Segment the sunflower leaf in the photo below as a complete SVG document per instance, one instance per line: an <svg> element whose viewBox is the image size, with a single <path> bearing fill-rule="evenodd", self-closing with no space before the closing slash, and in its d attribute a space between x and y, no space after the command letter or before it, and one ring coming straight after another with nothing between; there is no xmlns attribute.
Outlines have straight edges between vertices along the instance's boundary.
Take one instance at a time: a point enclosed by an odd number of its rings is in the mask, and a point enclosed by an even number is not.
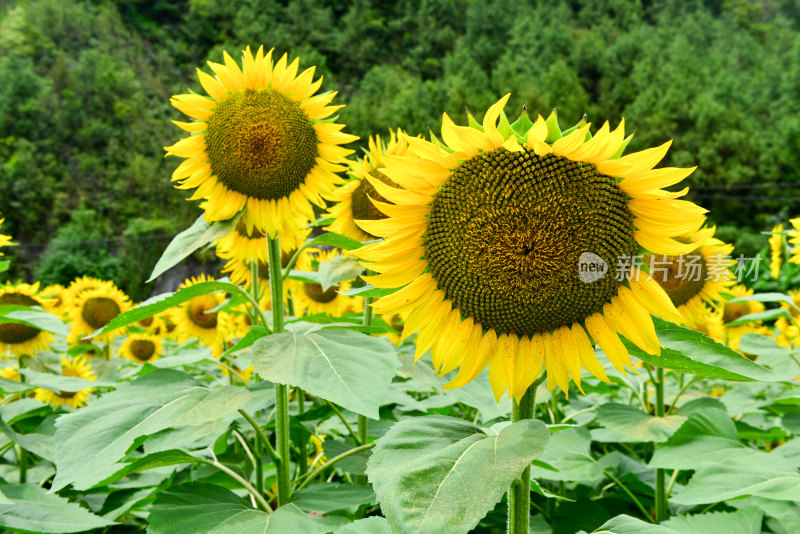
<svg viewBox="0 0 800 534"><path fill-rule="evenodd" d="M724 325L727 327L731 327L755 321L766 321L776 319L780 317L791 318L791 314L787 309L778 308L745 315Z"/></svg>
<svg viewBox="0 0 800 534"><path fill-rule="evenodd" d="M63 533L82 532L112 525L116 523L94 515L80 506L33 484L23 484L19 485L2 485L2 493L9 502L0 502L0 526L13 530L44 533Z"/></svg>
<svg viewBox="0 0 800 534"><path fill-rule="evenodd" d="M68 331L62 320L39 307L32 307L13 305L7 306L0 306L0 324L9 323L19 323L52 333L66 337L68 335Z"/></svg>
<svg viewBox="0 0 800 534"><path fill-rule="evenodd" d="M229 282L226 277L217 281L200 282L171 293L164 293L150 298L128 311L117 316L104 327L85 337L90 338L98 336L149 317L196 297L221 291L225 291L229 293L235 293L243 291L240 287Z"/></svg>
<svg viewBox="0 0 800 534"><path fill-rule="evenodd" d="M367 518L361 519L344 526L339 529L334 531L334 534L392 534L388 523L385 518L377 516L373 516Z"/></svg>
<svg viewBox="0 0 800 534"><path fill-rule="evenodd" d="M393 346L386 339L376 338L348 329L321 329L302 333L283 333L262 338L256 341L252 347L254 369L263 378L274 382L302 388L310 393L324 398L354 412L377 419L380 402L394 375L398 363Z"/></svg>
<svg viewBox="0 0 800 534"><path fill-rule="evenodd" d="M678 534L678 532L670 528L660 525L649 523L627 515L619 515L609 520L600 527L592 532L592 534Z"/></svg>
<svg viewBox="0 0 800 534"><path fill-rule="evenodd" d="M90 402L79 411L59 417L56 423L56 443L55 462L58 470L50 491L56 491L71 483L76 490L87 489L112 475L123 466L118 463L139 438L151 435L164 429L202 425L236 415L238 408L245 406L252 396L247 389L234 386L226 386L213 390L202 386L188 374L172 369L159 369L121 386L116 390Z"/></svg>
<svg viewBox="0 0 800 534"><path fill-rule="evenodd" d="M238 216L231 220L211 223L206 222L201 214L190 227L174 237L157 262L147 282L149 283L169 269L176 265L195 251L207 244L223 237L234 231L238 220Z"/></svg>
<svg viewBox="0 0 800 534"><path fill-rule="evenodd" d="M320 263L318 271L320 283L322 291L326 291L331 287L336 285L342 282L351 280L359 276L365 269L351 257L347 257L339 255L327 261Z"/></svg>
<svg viewBox="0 0 800 534"><path fill-rule="evenodd" d="M339 291L337 292L343 295L350 296L373 297L374 298L381 297L393 294L401 288L377 288L368 284L367 285L360 287L350 289L346 291Z"/></svg>
<svg viewBox="0 0 800 534"><path fill-rule="evenodd" d="M513 481L530 462L544 451L550 433L541 421L525 420L514 423L497 432L484 430L464 420L442 416L426 416L406 419L394 424L384 436L379 439L368 462L367 475L375 490L383 512L395 533L415 532L464 533L473 528L500 500Z"/></svg>
<svg viewBox="0 0 800 534"><path fill-rule="evenodd" d="M217 534L239 534L243 533L278 534L310 534L323 533L329 530L325 525L310 518L294 504L288 504L280 507L271 514L255 509L246 501L232 492L218 485L199 483L188 483L160 492L153 505L148 520L147 534L170 534L176 532L213 532Z"/></svg>
<svg viewBox="0 0 800 534"><path fill-rule="evenodd" d="M631 354L649 364L679 372L690 373L706 377L750 381L780 381L791 377L780 375L746 358L741 354L699 332L669 322L654 316L653 321L659 339L663 347L660 356L651 355L627 341L625 343Z"/></svg>

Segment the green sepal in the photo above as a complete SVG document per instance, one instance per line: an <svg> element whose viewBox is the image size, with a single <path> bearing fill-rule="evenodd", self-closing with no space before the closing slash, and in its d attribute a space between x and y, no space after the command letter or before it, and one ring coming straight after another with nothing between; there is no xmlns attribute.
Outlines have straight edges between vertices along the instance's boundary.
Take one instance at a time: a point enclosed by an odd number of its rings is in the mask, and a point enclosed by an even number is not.
<svg viewBox="0 0 800 534"><path fill-rule="evenodd" d="M622 155L627 146L633 137L635 133L632 133L624 139L615 155L611 158L609 159L619 159Z"/></svg>
<svg viewBox="0 0 800 534"><path fill-rule="evenodd" d="M468 120L468 126L476 129L482 132L484 131L484 130L481 123L477 122L477 121L471 112L467 109L466 112Z"/></svg>
<svg viewBox="0 0 800 534"><path fill-rule="evenodd" d="M510 138L512 134L517 136L519 142L519 137L513 130L504 111L501 111L498 126L498 132L502 135L504 139Z"/></svg>
<svg viewBox="0 0 800 534"><path fill-rule="evenodd" d="M547 126L548 132L545 141L550 144L554 143L554 142L562 137L562 133L558 124L557 115L557 111L554 109L545 121Z"/></svg>
<svg viewBox="0 0 800 534"><path fill-rule="evenodd" d="M516 134L519 139L526 140L529 130L533 127L533 123L528 116L527 109L523 106L523 110L519 117L515 122L510 125Z"/></svg>
<svg viewBox="0 0 800 534"><path fill-rule="evenodd" d="M577 129L581 128L587 125L587 117L584 115L579 122L574 125L561 133L561 136L564 137L572 133ZM591 134L587 129L587 134L583 142L590 140L591 138Z"/></svg>

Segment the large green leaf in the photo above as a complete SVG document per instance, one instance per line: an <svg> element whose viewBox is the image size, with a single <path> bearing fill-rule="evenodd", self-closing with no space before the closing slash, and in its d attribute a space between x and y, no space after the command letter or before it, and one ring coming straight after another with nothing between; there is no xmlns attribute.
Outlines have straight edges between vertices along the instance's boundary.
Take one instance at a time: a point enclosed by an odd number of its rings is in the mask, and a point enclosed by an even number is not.
<svg viewBox="0 0 800 534"><path fill-rule="evenodd" d="M320 285L323 291L341 282L352 280L360 275L365 269L351 256L338 255L327 261L320 263L318 269Z"/></svg>
<svg viewBox="0 0 800 534"><path fill-rule="evenodd" d="M242 291L239 287L229 282L224 278L218 281L201 282L179 290L173 293L166 293L155 296L148 299L132 309L115 317L106 326L87 337L94 337L152 316L160 312L190 300L196 297L220 291L231 293Z"/></svg>
<svg viewBox="0 0 800 534"><path fill-rule="evenodd" d="M247 501L221 486L201 483L190 483L168 489L159 493L150 512L147 534L203 533L226 534L314 534L327 532L327 527L314 521L293 504L282 506L270 514L253 508Z"/></svg>
<svg viewBox="0 0 800 534"><path fill-rule="evenodd" d="M376 516L358 520L336 530L335 529L334 534L392 534L388 523L385 518Z"/></svg>
<svg viewBox="0 0 800 534"><path fill-rule="evenodd" d="M156 264L147 282L150 282L169 269L183 260L196 250L212 242L225 236L234 230L237 222L236 218L229 221L207 223L201 214L190 227L174 237Z"/></svg>
<svg viewBox="0 0 800 534"><path fill-rule="evenodd" d="M310 393L327 399L352 411L375 419L379 418L378 409L382 396L389 385L398 365L394 348L388 340L349 330L318 330L297 334L287 332L258 339L252 347L254 369L261 377L274 382L302 388Z"/></svg>
<svg viewBox="0 0 800 534"><path fill-rule="evenodd" d="M115 473L110 477L102 481L99 485L107 485L128 475L145 470L189 463L201 463L203 460L180 450L170 449L147 455L129 463Z"/></svg>
<svg viewBox="0 0 800 534"><path fill-rule="evenodd" d="M668 527L645 522L639 519L626 515L621 515L613 518L591 533L594 534L678 534L676 531Z"/></svg>
<svg viewBox="0 0 800 534"><path fill-rule="evenodd" d="M65 337L69 334L65 324L56 316L38 307L30 307L14 305L0 306L0 324L9 323L19 323L52 333Z"/></svg>
<svg viewBox="0 0 800 534"><path fill-rule="evenodd" d="M718 464L708 464L699 468L682 491L670 498L671 502L684 505L694 505L712 503L747 496L764 497L770 499L800 502L800 475L797 471L797 462L793 462L781 457L773 452L768 454L758 450L746 449L746 453L727 458Z"/></svg>
<svg viewBox="0 0 800 534"><path fill-rule="evenodd" d="M73 376L67 376L59 374L38 372L32 369L24 368L19 370L20 374L26 377L26 382L32 386L40 387L52 391L62 391L75 392L84 389L99 387L116 387L119 385L115 382L95 381Z"/></svg>
<svg viewBox="0 0 800 534"><path fill-rule="evenodd" d="M56 456L57 473L52 485L53 492L71 483L76 490L86 489L109 477L124 466L116 463L123 458L136 439L172 427L204 425L236 414L238 409L247 403L252 395L247 389L228 385L214 390L200 386L193 378L182 372L169 369L160 369L139 378L100 398L93 401L77 412L61 416L56 423Z"/></svg>
<svg viewBox="0 0 800 534"><path fill-rule="evenodd" d="M603 471L607 468L614 466L614 458L609 456L597 460L592 456L590 432L585 428L579 427L560 431L552 434L547 447L539 459L552 468L538 467L535 463L532 469L532 477L560 481L576 481L591 484L604 477Z"/></svg>
<svg viewBox="0 0 800 534"><path fill-rule="evenodd" d="M367 473L377 495L383 511L395 533L413 532L466 533L495 506L521 471L545 449L549 432L541 421L525 420L507 426L499 432L492 430L487 433L480 428L463 420L441 416L407 418L397 423L379 440L368 463Z"/></svg>
<svg viewBox="0 0 800 534"><path fill-rule="evenodd" d="M657 335L663 346L660 356L651 355L626 341L630 353L649 364L675 371L695 374L701 376L734 380L780 381L791 377L779 375L770 370L759 365L726 346L716 342L699 332L653 317Z"/></svg>
<svg viewBox="0 0 800 534"><path fill-rule="evenodd" d="M20 531L42 533L66 533L81 532L93 529L105 527L115 523L92 514L78 505L56 495L48 493L45 489L33 484L23 484L21 485L6 485L0 486L0 490L11 503L0 503L0 526L13 530Z"/></svg>
<svg viewBox="0 0 800 534"><path fill-rule="evenodd" d="M294 504L303 511L329 512L346 509L353 511L363 504L375 504L376 497L373 491L368 487L330 482L324 482L310 486L294 493L293 498Z"/></svg>
<svg viewBox="0 0 800 534"><path fill-rule="evenodd" d="M592 440L602 442L662 442L668 439L686 419L686 417L676 415L661 417L651 416L632 406L614 403L608 403L600 406L597 411L597 422L603 428L592 431Z"/></svg>
<svg viewBox="0 0 800 534"><path fill-rule="evenodd" d="M712 462L724 462L728 458L746 450L739 440L736 426L724 410L714 407L705 407L692 412L686 421L674 434L671 438L657 448L650 462L650 466L656 468L687 469L695 469L702 464Z"/></svg>
<svg viewBox="0 0 800 534"><path fill-rule="evenodd" d="M734 512L716 512L697 515L683 515L674 517L664 522L663 525L671 528L680 534L761 534L763 512L756 507L747 507Z"/></svg>

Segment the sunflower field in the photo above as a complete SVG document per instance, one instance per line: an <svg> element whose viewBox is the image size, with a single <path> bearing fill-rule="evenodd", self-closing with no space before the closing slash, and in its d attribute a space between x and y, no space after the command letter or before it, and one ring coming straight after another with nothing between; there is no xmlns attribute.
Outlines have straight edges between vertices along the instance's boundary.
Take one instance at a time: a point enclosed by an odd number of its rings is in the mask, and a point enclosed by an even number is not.
<svg viewBox="0 0 800 534"><path fill-rule="evenodd" d="M464 115L437 109L439 120L423 133L412 114L408 125L373 122L386 116L355 101L355 113L312 64L322 57L313 49L302 59L268 43L220 49L219 60L196 66L193 79L170 82L186 88L167 99L174 109L161 153L172 166L161 178L195 222L172 233L150 268L143 244L171 228L141 217L124 232L128 249L85 256L67 244L112 243L100 234L95 204L74 206L77 215L57 232L38 270L30 270L18 236L36 235L27 225L22 196L0 191L0 337L0 531L33 533L268 534L796 534L800 531L800 213L778 213L739 247L713 224L727 216L691 193L693 175L723 173L683 145L684 136L657 139L626 124L658 124L650 116L603 120L516 104L513 80L491 93L483 86ZM36 42L30 28L63 28L71 10L88 9L103 22L115 18L111 4L57 6L43 0L0 9L0 49ZM709 7L713 20L752 22L747 35L794 35L788 6L773 6L780 16L761 13L753 3ZM190 1L191 11L217 21L224 5ZM117 193L138 182L117 167ZM6 160L0 182L13 178L19 153ZM119 100L109 105L123 122L136 121ZM150 282L179 277L171 289L155 293ZM0 153L8 155L19 139L2 134ZM120 13L147 12L133 0L119 3ZM17 59L0 55L0 78ZM196 270L200 256L220 268ZM652 15L639 4L630 17ZM571 105L576 94L557 84ZM168 2L150 13L172 13ZM155 35L144 18L131 18ZM18 107L20 125L31 118ZM166 213L175 201L159 199Z"/></svg>

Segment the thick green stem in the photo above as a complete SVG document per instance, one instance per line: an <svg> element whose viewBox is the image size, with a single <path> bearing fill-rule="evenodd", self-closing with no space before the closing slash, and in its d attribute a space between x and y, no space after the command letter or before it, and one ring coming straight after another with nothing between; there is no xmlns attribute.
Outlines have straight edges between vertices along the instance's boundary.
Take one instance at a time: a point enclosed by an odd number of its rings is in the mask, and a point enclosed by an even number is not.
<svg viewBox="0 0 800 534"><path fill-rule="evenodd" d="M522 472L519 478L513 482L508 492L508 534L528 534L530 519L530 466L528 465ZM512 402L512 422L533 418L537 383L530 386L523 396L519 400L519 404Z"/></svg>
<svg viewBox="0 0 800 534"><path fill-rule="evenodd" d="M656 518L656 522L660 522L667 518L667 505L665 481L665 473L664 469L656 469L656 476L655 498ZM658 417L664 417L664 370L659 366L656 371L655 387L656 391L655 415Z"/></svg>
<svg viewBox="0 0 800 534"><path fill-rule="evenodd" d="M279 460L276 466L276 474L278 490L278 505L281 506L288 503L291 497L290 465L289 440L288 387L284 384L275 384L276 406L276 450ZM278 236L274 238L267 237L269 265L270 271L270 285L273 320L273 334L283 333L284 319L283 292L283 274L281 270L281 251Z"/></svg>
<svg viewBox="0 0 800 534"><path fill-rule="evenodd" d="M367 444L368 422L367 417L363 415L358 415L358 435L359 443L362 445ZM365 326L371 326L373 318L372 301L372 297L366 297L364 303L363 319L362 324ZM355 480L356 484L363 485L367 485L367 477L364 475L358 475Z"/></svg>
<svg viewBox="0 0 800 534"><path fill-rule="evenodd" d="M27 482L27 451L23 448L21 446L17 446L17 452L19 471L19 483L23 484Z"/></svg>

